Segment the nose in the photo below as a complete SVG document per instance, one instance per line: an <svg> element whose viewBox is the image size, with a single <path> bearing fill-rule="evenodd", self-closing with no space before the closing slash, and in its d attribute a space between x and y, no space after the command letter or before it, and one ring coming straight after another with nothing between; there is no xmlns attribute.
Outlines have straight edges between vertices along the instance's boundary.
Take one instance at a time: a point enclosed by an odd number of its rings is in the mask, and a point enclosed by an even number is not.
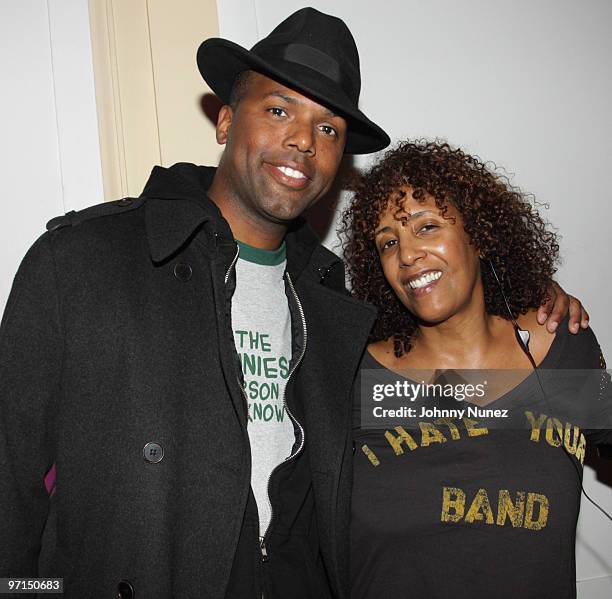
<svg viewBox="0 0 612 599"><path fill-rule="evenodd" d="M313 125L308 119L296 119L292 124L287 134L286 143L288 147L296 149L301 153L312 155L316 154L315 132L314 131Z"/></svg>
<svg viewBox="0 0 612 599"><path fill-rule="evenodd" d="M426 256L426 252L419 239L409 233L403 234L400 239L400 249L399 253L400 265L402 267L411 267L420 259L424 258Z"/></svg>

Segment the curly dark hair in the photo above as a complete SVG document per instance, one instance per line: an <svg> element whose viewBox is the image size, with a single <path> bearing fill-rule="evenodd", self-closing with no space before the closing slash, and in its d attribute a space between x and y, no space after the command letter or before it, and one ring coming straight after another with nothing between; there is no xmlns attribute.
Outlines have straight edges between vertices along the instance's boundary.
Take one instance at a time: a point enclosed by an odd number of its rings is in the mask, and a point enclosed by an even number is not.
<svg viewBox="0 0 612 599"><path fill-rule="evenodd" d="M491 261L504 287L510 308L515 317L541 305L547 298L547 290L557 266L559 249L557 236L539 214L532 196L511 185L507 177L475 157L442 141L416 140L401 143L390 151L361 178L351 202L343 214L340 230L350 283L354 296L377 306L378 318L370 336L370 343L393 337L395 354L399 357L410 350L412 337L417 330L417 321L399 300L384 276L374 239L380 216L392 201L401 210L406 195L400 189L409 186L415 199L423 201L425 194L431 195L445 218L448 204L452 204L461 215L466 233L481 256L481 271L487 313L509 318L508 312L487 260Z"/></svg>

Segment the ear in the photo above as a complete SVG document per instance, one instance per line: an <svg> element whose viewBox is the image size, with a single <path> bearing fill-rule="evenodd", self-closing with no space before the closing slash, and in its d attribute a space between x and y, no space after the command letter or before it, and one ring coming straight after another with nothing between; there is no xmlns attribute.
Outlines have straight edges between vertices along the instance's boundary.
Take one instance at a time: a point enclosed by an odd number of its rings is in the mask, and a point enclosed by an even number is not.
<svg viewBox="0 0 612 599"><path fill-rule="evenodd" d="M218 144L225 145L227 142L233 118L233 109L228 105L223 105L219 111L217 120L216 131L216 139Z"/></svg>

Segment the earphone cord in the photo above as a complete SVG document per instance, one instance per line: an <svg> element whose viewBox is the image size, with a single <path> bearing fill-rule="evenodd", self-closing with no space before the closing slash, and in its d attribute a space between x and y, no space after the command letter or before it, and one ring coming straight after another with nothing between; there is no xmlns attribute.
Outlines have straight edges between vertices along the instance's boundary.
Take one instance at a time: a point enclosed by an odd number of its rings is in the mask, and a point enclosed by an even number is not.
<svg viewBox="0 0 612 599"><path fill-rule="evenodd" d="M583 485L583 481L582 472L576 461L569 452L562 441L561 448L572 464L577 473L582 493L590 503L594 506L612 522L612 516L588 495ZM526 348L522 345L530 361L537 379L541 391L545 401L548 412L552 414L552 410L542 383L537 366L528 348Z"/></svg>
<svg viewBox="0 0 612 599"><path fill-rule="evenodd" d="M514 316L507 299L502 285L491 260L487 260L499 288L514 327L517 340L530 361L546 404L547 410L552 416L552 410L549 401L539 374L539 370L529 349L526 341L524 341L520 334L521 330ZM612 522L612 516L588 495L583 485L582 471L570 453L569 453L562 440L561 448L572 464L577 474L579 481L582 494L586 497L586 499Z"/></svg>

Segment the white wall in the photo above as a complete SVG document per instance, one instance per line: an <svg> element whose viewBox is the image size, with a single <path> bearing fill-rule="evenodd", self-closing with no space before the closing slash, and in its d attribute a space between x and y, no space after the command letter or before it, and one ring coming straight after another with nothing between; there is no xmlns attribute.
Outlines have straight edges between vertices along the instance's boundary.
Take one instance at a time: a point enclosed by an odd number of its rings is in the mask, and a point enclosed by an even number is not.
<svg viewBox="0 0 612 599"><path fill-rule="evenodd" d="M43 231L47 220L59 214L101 202L103 198L94 89L87 0L1 0L0 5L0 38L2 42L0 61L2 135L0 139L0 155L2 232L0 239L0 313L4 307L16 269L26 250Z"/></svg>
<svg viewBox="0 0 612 599"><path fill-rule="evenodd" d="M606 0L590 0L580 3L567 0L512 1L392 0L374 3L369 0L330 0L309 2L317 8L342 17L351 27L361 52L363 84L361 107L396 139L419 136L441 136L516 173L515 182L550 204L549 218L563 233L562 251L565 261L558 279L587 304L604 351L612 357L612 331L606 311L611 295L606 259L611 250L607 229L610 194L606 176L612 163L612 136L610 58L612 54L612 4ZM2 311L17 264L50 217L103 201L88 21L87 0L0 0L0 77L3 85L0 101L3 129L0 146L2 233L0 237L0 307ZM587 599L609 598L612 588L612 546L609 524L588 503L583 502L577 554L580 597ZM218 0L220 34L249 47L283 18L304 4L295 0ZM587 470L584 482L593 498L612 511L612 493ZM358 167L373 158L358 159ZM336 245L332 234L326 244Z"/></svg>
<svg viewBox="0 0 612 599"><path fill-rule="evenodd" d="M362 77L361 109L388 131L394 141L411 137L442 137L517 174L512 182L535 194L539 201L551 204L547 217L562 233L561 253L565 261L557 277L564 287L584 301L603 349L612 364L612 329L608 312L612 296L608 260L612 248L609 231L611 195L608 175L612 170L612 3L607 0L545 0L531 1L451 0L388 0L380 3L369 0L314 0L306 4L343 18L352 30L360 50ZM579 596L584 599L610 598L612 590L612 525L587 502L583 501L577 551ZM265 0L217 0L221 35L249 47L292 12L304 6L303 0L286 0L282 3ZM585 470L585 484L590 495L612 513L612 490L595 481L593 470ZM337 243L333 231L325 240L332 249ZM358 166L371 162L371 156L356 160Z"/></svg>

